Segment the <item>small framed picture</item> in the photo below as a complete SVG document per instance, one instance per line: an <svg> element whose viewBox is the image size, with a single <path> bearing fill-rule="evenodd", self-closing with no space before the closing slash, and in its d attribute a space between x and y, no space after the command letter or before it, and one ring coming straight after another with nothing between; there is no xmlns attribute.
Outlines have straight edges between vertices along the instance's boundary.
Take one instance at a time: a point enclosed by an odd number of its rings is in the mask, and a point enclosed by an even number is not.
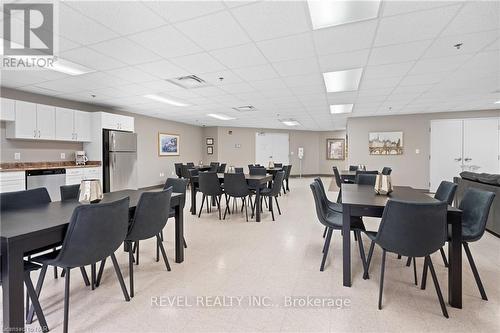
<svg viewBox="0 0 500 333"><path fill-rule="evenodd" d="M175 156L180 155L180 148L179 143L180 137L179 135L163 133L158 133L158 156Z"/></svg>
<svg viewBox="0 0 500 333"><path fill-rule="evenodd" d="M345 160L345 139L327 139L327 160Z"/></svg>
<svg viewBox="0 0 500 333"><path fill-rule="evenodd" d="M207 154L209 155L213 155L213 147L211 146L207 146Z"/></svg>
<svg viewBox="0 0 500 333"><path fill-rule="evenodd" d="M212 138L206 138L206 144L209 145L214 145L214 139Z"/></svg>

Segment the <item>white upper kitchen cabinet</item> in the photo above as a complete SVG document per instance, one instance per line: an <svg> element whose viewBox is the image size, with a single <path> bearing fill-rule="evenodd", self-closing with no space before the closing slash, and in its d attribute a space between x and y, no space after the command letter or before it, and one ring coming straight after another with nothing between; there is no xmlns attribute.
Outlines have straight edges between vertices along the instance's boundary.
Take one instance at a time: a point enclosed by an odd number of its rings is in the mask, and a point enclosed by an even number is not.
<svg viewBox="0 0 500 333"><path fill-rule="evenodd" d="M55 140L55 107L47 105L37 104L36 111L37 116L36 119L37 121L38 139Z"/></svg>
<svg viewBox="0 0 500 333"><path fill-rule="evenodd" d="M26 102L22 101L15 101L15 122L8 122L6 126L6 138L32 139L36 139L38 137L37 120L37 108L35 103Z"/></svg>
<svg viewBox="0 0 500 333"><path fill-rule="evenodd" d="M101 127L104 129L120 130L127 131L134 131L134 118L126 116L108 113L102 112L101 115Z"/></svg>
<svg viewBox="0 0 500 333"><path fill-rule="evenodd" d="M0 121L14 121L15 119L15 100L8 99L4 98L0 98L1 103L0 112Z"/></svg>
<svg viewBox="0 0 500 333"><path fill-rule="evenodd" d="M74 129L76 140L82 142L86 142L91 141L91 130L92 122L90 113L82 111L74 110Z"/></svg>
<svg viewBox="0 0 500 333"><path fill-rule="evenodd" d="M56 112L55 123L56 129L55 133L56 137L56 141L57 140L75 141L74 124L74 113L75 111L71 109L63 108L56 107Z"/></svg>

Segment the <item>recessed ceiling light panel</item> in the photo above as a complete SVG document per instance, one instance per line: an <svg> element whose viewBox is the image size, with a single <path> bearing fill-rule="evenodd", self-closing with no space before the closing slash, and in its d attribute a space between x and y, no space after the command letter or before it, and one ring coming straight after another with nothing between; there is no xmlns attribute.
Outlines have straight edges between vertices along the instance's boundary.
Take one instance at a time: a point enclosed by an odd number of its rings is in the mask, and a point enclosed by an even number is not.
<svg viewBox="0 0 500 333"><path fill-rule="evenodd" d="M348 70L338 71L323 73L323 76L327 92L335 92L350 91L354 91L358 89L362 73L363 73L363 68L357 68Z"/></svg>
<svg viewBox="0 0 500 333"><path fill-rule="evenodd" d="M159 95L151 94L147 94L149 95L144 95L144 97L163 103L181 107L187 106L190 105L179 101L171 100L173 99L167 98Z"/></svg>
<svg viewBox="0 0 500 333"><path fill-rule="evenodd" d="M337 104L335 105L330 105L330 113L333 114L337 114L348 113L352 112L353 106L353 104Z"/></svg>
<svg viewBox="0 0 500 333"><path fill-rule="evenodd" d="M313 30L350 23L376 18L378 15L380 5L380 1L349 1L307 0L313 28Z"/></svg>
<svg viewBox="0 0 500 333"><path fill-rule="evenodd" d="M299 126L300 124L299 122L293 119L284 119L280 120L284 125L289 126Z"/></svg>
<svg viewBox="0 0 500 333"><path fill-rule="evenodd" d="M207 114L207 116L221 120L232 120L236 119L236 118L228 116L229 115L223 114Z"/></svg>

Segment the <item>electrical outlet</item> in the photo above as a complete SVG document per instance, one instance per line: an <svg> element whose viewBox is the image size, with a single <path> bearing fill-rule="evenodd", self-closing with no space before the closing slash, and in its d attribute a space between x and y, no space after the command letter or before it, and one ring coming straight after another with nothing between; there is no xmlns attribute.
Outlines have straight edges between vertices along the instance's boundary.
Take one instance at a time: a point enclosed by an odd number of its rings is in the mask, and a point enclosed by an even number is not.
<svg viewBox="0 0 500 333"><path fill-rule="evenodd" d="M420 154L420 149L416 149L415 152L416 154Z"/></svg>
<svg viewBox="0 0 500 333"><path fill-rule="evenodd" d="M19 152L15 152L17 153L14 153L14 159L16 160L20 160L21 158L21 154Z"/></svg>
<svg viewBox="0 0 500 333"><path fill-rule="evenodd" d="M60 156L61 159L65 159L66 157L65 153L61 153Z"/></svg>

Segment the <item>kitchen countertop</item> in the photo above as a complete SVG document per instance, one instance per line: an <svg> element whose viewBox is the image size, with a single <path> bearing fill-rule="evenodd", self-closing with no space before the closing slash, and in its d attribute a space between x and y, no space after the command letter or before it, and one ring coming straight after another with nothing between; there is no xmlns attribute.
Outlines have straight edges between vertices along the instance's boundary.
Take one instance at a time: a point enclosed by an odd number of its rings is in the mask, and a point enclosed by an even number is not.
<svg viewBox="0 0 500 333"><path fill-rule="evenodd" d="M89 161L84 165L77 165L72 161L63 161L61 162L24 162L0 163L0 172L18 171L33 170L45 169L68 168L82 168L97 167L101 166L101 161Z"/></svg>

